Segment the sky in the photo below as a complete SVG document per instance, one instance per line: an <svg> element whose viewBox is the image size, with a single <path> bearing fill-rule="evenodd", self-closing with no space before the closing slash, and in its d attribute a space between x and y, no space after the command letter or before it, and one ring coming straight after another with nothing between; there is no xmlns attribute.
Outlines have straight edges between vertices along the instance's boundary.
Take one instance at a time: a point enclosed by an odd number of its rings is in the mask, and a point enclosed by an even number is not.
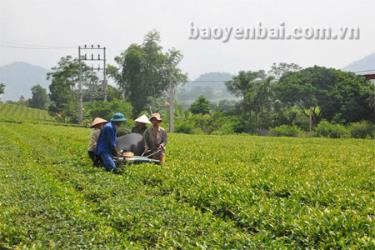
<svg viewBox="0 0 375 250"><path fill-rule="evenodd" d="M173 47L181 51L185 57L179 66L193 79L206 72L226 72L235 73L241 70L269 69L273 62L292 62L305 67L317 65L340 68L369 54L375 52L375 31L374 18L375 0L346 1L342 0L316 0L312 1L292 0L199 0L140 0L134 1L120 0L0 0L0 65L21 61L49 68L54 67L61 56L70 55L77 56L77 46L85 44L99 44L106 46L109 63L132 43L141 43L146 33L152 30L160 31L162 47L166 50ZM192 21L198 28L251 27L257 26L259 22L268 27L276 27L283 23L290 27L331 27L335 29L342 27L357 27L361 30L359 40L255 40L238 40L232 39L225 43L220 40L189 39ZM29 49L37 47L65 47L58 49ZM28 49L13 47L28 47Z"/></svg>

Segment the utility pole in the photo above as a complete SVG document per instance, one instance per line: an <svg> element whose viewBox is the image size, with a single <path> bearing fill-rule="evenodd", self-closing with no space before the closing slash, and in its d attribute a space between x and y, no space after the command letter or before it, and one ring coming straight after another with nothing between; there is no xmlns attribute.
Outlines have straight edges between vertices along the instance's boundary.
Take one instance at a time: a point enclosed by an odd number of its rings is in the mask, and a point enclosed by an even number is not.
<svg viewBox="0 0 375 250"><path fill-rule="evenodd" d="M85 44L83 47L79 46L78 47L79 74L79 87L78 85L79 91L79 122L81 123L83 119L83 89L82 65L86 62L92 62L92 63L97 62L97 67L95 67L91 64L91 70L94 71L103 72L103 81L102 79L103 92L104 96L102 100L107 101L108 97L107 89L106 66L106 48L99 45L95 47L94 45L88 46Z"/></svg>
<svg viewBox="0 0 375 250"><path fill-rule="evenodd" d="M175 87L174 85L170 87L168 95L168 112L169 120L168 118L169 126L169 132L174 132L174 122L175 104L176 89L176 85Z"/></svg>
<svg viewBox="0 0 375 250"><path fill-rule="evenodd" d="M79 119L79 123L81 124L83 120L83 99L82 82L82 70L81 53L81 49L79 45L78 50L79 58L78 56L79 66L79 105L78 109Z"/></svg>
<svg viewBox="0 0 375 250"><path fill-rule="evenodd" d="M103 79L104 95L104 101L107 101L108 97L107 95L108 95L107 91L107 87L106 70L106 49L104 46L103 51Z"/></svg>

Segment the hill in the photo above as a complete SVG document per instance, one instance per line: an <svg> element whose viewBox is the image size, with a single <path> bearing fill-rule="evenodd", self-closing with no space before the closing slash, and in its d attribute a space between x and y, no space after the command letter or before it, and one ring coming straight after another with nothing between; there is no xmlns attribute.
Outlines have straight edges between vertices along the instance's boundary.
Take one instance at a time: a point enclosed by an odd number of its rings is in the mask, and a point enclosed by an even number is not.
<svg viewBox="0 0 375 250"><path fill-rule="evenodd" d="M46 79L46 75L48 72L48 70L42 67L23 62L16 62L11 64L0 67L0 82L6 84L5 92L1 99L6 101L7 100L18 100L22 96L27 98L31 97L31 87L37 84L39 84L45 88L47 88L50 82Z"/></svg>
<svg viewBox="0 0 375 250"><path fill-rule="evenodd" d="M43 110L26 107L21 105L13 104L6 104L0 103L0 121L52 121L54 120L48 113L46 110Z"/></svg>
<svg viewBox="0 0 375 250"><path fill-rule="evenodd" d="M201 95L205 96L207 98L212 102L217 102L224 99L235 99L234 95L231 94L227 89L224 82L229 80L233 77L230 73L220 72L211 72L203 74L193 81L189 82L185 85L180 88L177 95L177 99L180 103L189 105Z"/></svg>
<svg viewBox="0 0 375 250"><path fill-rule="evenodd" d="M375 71L375 53L373 53L369 55L364 57L361 59L354 62L343 68L343 70L355 72L366 71Z"/></svg>

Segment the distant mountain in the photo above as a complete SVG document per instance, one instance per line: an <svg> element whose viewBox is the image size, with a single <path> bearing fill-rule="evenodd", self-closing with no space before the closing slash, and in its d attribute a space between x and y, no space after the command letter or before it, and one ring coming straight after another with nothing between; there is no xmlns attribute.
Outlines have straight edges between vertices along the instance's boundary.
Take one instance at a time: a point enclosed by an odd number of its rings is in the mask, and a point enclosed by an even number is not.
<svg viewBox="0 0 375 250"><path fill-rule="evenodd" d="M359 60L354 62L343 68L343 70L354 72L374 71L375 71L375 53L373 53Z"/></svg>
<svg viewBox="0 0 375 250"><path fill-rule="evenodd" d="M42 67L23 62L16 62L11 64L0 67L0 82L6 84L4 96L3 94L1 98L3 101L10 100L18 100L22 96L27 98L31 97L31 87L37 84L39 84L45 88L48 88L49 82L46 78L47 74L49 70Z"/></svg>
<svg viewBox="0 0 375 250"><path fill-rule="evenodd" d="M203 74L196 79L186 84L180 88L177 95L177 99L180 103L189 105L201 95L205 96L207 98L212 102L217 102L224 99L235 99L234 95L233 95L226 89L225 82L233 78L230 73L220 72L211 72Z"/></svg>

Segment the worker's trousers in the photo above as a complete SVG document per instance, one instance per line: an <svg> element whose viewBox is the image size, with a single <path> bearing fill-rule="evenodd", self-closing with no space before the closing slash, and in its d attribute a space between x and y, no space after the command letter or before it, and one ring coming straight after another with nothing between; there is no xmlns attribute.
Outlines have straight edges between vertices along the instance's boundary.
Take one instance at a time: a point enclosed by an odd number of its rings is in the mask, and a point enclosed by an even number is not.
<svg viewBox="0 0 375 250"><path fill-rule="evenodd" d="M104 153L100 154L100 156L103 162L104 166L107 171L112 171L116 169L116 165L112 157L112 154L110 153Z"/></svg>

